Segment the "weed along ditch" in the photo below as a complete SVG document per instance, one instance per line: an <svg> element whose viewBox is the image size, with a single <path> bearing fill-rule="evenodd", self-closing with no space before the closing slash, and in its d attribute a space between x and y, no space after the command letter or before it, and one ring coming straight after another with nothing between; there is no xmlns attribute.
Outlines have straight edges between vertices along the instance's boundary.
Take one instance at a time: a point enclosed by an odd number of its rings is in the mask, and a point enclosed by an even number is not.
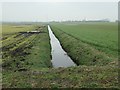
<svg viewBox="0 0 120 90"><path fill-rule="evenodd" d="M51 46L52 50L51 49L52 59L52 64L54 68L61 67L66 67L75 66L76 65L67 54L62 48L62 46L61 46L59 41L55 36L52 31L49 25L48 24L48 29L49 33Z"/></svg>

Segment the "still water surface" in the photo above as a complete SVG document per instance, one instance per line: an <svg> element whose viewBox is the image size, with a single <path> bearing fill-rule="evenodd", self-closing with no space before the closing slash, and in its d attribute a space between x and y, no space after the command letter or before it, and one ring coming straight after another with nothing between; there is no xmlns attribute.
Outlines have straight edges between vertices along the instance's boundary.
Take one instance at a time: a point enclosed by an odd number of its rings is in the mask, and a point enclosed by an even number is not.
<svg viewBox="0 0 120 90"><path fill-rule="evenodd" d="M54 68L61 67L66 67L75 66L76 65L67 54L62 48L59 41L55 36L52 31L49 25L48 24L48 29L49 33L51 46L52 50L51 49L52 60L52 64Z"/></svg>

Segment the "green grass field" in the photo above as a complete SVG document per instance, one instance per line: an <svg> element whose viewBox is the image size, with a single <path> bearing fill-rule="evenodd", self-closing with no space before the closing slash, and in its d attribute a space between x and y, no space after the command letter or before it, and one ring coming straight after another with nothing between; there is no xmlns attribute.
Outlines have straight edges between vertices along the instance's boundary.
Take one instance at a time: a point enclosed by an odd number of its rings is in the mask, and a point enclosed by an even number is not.
<svg viewBox="0 0 120 90"><path fill-rule="evenodd" d="M2 25L2 33L4 37L4 34L11 34L23 31L29 31L34 30L35 26L36 25L16 25L12 24L14 25L10 24L12 25Z"/></svg>
<svg viewBox="0 0 120 90"><path fill-rule="evenodd" d="M118 43L116 37L117 39L117 25L113 23L95 23L97 24L91 23L87 24L87 23L82 24L78 23L60 23L55 24L51 23L51 26L54 33L59 40L65 50L72 58L74 62L81 66L79 66L64 68L52 68L51 59L51 52L50 39L48 34L47 25L40 24L22 25L14 24L2 25L2 35L1 40L2 46L0 47L2 50L2 61L0 64L2 64L2 87L5 88L51 88L55 89L60 88L119 88L118 85L119 85L118 80L118 73L116 49L117 49L116 44ZM25 34L27 33L21 34L20 32L32 31L33 30L37 30L42 32L38 34ZM109 31L108 29L110 29L110 33ZM105 38L108 37L109 35L109 38ZM103 38L104 40L100 39ZM110 46L113 45L112 47Z"/></svg>
<svg viewBox="0 0 120 90"><path fill-rule="evenodd" d="M67 24L58 24L54 25L54 26L68 34L71 35L76 38L83 42L91 45L98 49L107 53L108 54L112 55L117 56L117 52L116 52L118 49L118 28L117 23L91 23L87 22L89 23L72 24L74 25L70 24L71 25Z"/></svg>
<svg viewBox="0 0 120 90"><path fill-rule="evenodd" d="M87 23L69 24L70 23L50 24L52 25L52 29L57 37L58 37L63 47L78 65L83 65L81 64L90 65L105 65L111 62L117 63L118 47L118 28L117 23L104 23L99 22L95 23L87 22Z"/></svg>

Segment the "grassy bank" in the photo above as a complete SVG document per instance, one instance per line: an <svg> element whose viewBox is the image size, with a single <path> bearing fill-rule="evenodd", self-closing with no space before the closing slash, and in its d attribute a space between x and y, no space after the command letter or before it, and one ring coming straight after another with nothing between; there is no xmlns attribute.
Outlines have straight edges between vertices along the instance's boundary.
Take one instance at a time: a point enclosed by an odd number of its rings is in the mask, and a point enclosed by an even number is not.
<svg viewBox="0 0 120 90"><path fill-rule="evenodd" d="M80 24L75 24L71 25L65 24L52 24L52 29L55 34L60 41L63 47L72 58L78 65L102 65L111 64L111 63L115 65L117 64L117 53L118 47L117 45L118 41L117 41L118 39L116 35L117 35L117 25L114 23L84 23ZM109 36L110 36L110 38L106 38ZM110 28L111 27L113 28Z"/></svg>
<svg viewBox="0 0 120 90"><path fill-rule="evenodd" d="M13 73L9 71L10 72L7 72L3 73L3 87L6 88L4 87L23 88L57 88L118 88L118 84L119 84L117 80L118 80L118 69L116 67L110 66L104 66L100 67L94 66L80 66L78 67L60 68L57 69L53 68L52 69L44 68L38 71L38 70L23 72L15 72Z"/></svg>
<svg viewBox="0 0 120 90"><path fill-rule="evenodd" d="M31 46L32 44L32 49L31 47L30 51L31 52L25 59L32 63L32 65L30 65L32 70L39 70L41 68L48 68L52 67L51 58L51 50L49 49L51 49L50 45L48 32L47 27L47 25L43 30L42 32L44 32L39 34L39 36L38 34L34 40L33 39Z"/></svg>

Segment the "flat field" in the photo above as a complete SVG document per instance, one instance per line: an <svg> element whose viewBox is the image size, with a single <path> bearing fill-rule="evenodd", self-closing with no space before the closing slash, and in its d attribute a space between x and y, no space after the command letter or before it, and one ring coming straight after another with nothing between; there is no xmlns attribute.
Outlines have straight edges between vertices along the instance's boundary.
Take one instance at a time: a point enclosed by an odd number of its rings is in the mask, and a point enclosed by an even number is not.
<svg viewBox="0 0 120 90"><path fill-rule="evenodd" d="M55 23L51 24L52 28L52 29L55 34L59 39L63 47L73 59L76 63L81 64L90 65L94 65L98 64L103 65L108 64L108 62L117 62L118 48L118 27L117 23L105 22L80 22L82 23L78 22L80 23Z"/></svg>
<svg viewBox="0 0 120 90"><path fill-rule="evenodd" d="M51 26L54 33L58 39L59 39L62 46L73 59L73 61L80 65L80 66L64 68L65 67L56 68L52 68L51 59L51 54L50 39L48 34L47 25L22 25L14 24L2 25L2 35L1 40L2 46L0 47L2 51L1 53L2 55L2 61L0 65L2 64L2 87L5 88L55 88L53 89L62 88L119 88L118 85L118 72L117 61L116 52L117 36L117 25L112 23L101 23L92 24L94 23L88 24L72 23L56 23L51 23ZM36 30L42 32L40 33L26 33L26 31L34 31ZM110 45L109 44L113 45L112 47L106 48ZM106 38L107 36L105 35L107 35L111 38ZM104 37L104 40L101 40L102 37ZM108 29L110 29L110 33L109 31ZM104 28L101 27L104 26ZM105 41L108 40L107 42Z"/></svg>
<svg viewBox="0 0 120 90"><path fill-rule="evenodd" d="M91 45L96 47L98 49L107 53L107 54L111 54L112 55L117 56L117 52L116 52L118 49L118 28L117 23L102 23L104 22L98 23L92 23L88 22L88 23L70 24L57 24L54 26L61 30L70 35L71 35L76 38L85 43L87 43Z"/></svg>

